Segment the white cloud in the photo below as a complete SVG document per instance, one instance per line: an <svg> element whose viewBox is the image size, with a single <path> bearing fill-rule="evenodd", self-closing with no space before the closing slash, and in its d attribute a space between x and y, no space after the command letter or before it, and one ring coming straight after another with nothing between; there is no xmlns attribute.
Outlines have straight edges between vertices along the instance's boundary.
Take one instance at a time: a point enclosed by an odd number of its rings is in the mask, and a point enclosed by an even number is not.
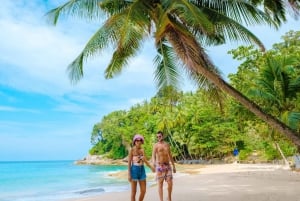
<svg viewBox="0 0 300 201"><path fill-rule="evenodd" d="M26 112L35 113L39 113L39 112L38 110L26 109L17 107L1 106L0 104L0 111L16 112Z"/></svg>
<svg viewBox="0 0 300 201"><path fill-rule="evenodd" d="M22 3L4 1L8 9L0 9L8 12L2 12L0 20L0 25L3 29L0 33L1 52L0 59L0 73L4 79L0 79L0 84L4 84L21 91L37 93L46 95L61 101L62 105L56 108L59 110L73 109L77 108L77 111L85 110L75 103L64 101L65 96L71 98L77 98L88 103L96 103L97 96L112 93L124 98L130 95L127 90L134 86L143 86L154 89L152 65L152 59L144 55L132 59L130 64L121 75L111 80L105 80L104 75L104 70L109 61L111 56L111 52L105 52L99 57L88 62L85 66L83 79L75 85L71 85L66 69L68 65L80 52L89 38L93 33L89 25L81 23L79 28L75 22L63 22L56 27L47 25L43 16L46 12L45 8L33 2L29 3L27 1ZM130 93L139 96L138 91L134 90ZM146 94L136 98L144 99Z"/></svg>
<svg viewBox="0 0 300 201"><path fill-rule="evenodd" d="M1 47L0 51L2 52L0 59L1 63L1 73L7 75L5 80L2 80L2 83L11 84L13 87L28 91L39 92L47 91L47 84L58 87L58 89L64 89L69 85L66 85L67 79L65 71L66 61L71 59L75 55L75 51L79 49L79 45L75 43L75 41L52 28L42 25L31 24L23 21L16 21L13 19L0 19L0 26L4 29L0 33Z"/></svg>

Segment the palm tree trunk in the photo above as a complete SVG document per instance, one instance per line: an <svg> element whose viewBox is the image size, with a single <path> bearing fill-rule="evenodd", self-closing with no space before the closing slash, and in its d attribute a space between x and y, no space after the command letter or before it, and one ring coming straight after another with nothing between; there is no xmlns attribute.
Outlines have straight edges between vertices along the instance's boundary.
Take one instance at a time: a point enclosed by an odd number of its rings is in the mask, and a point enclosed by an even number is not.
<svg viewBox="0 0 300 201"><path fill-rule="evenodd" d="M265 113L259 106L250 100L245 96L222 79L217 73L217 69L214 65L210 60L208 56L204 50L199 44L192 36L184 34L174 29L170 29L166 34L176 53L181 59L188 68L192 74L201 74L207 79L214 84L219 88L234 98L246 108L267 123L267 124L280 133L284 134L296 145L300 148L300 134L293 130L283 123L274 117L269 114Z"/></svg>
<svg viewBox="0 0 300 201"><path fill-rule="evenodd" d="M276 142L275 141L275 145L277 149L280 153L280 154L282 157L284 161L284 164L287 166L289 166L289 162L287 160L280 147L278 143Z"/></svg>
<svg viewBox="0 0 300 201"><path fill-rule="evenodd" d="M286 135L291 141L299 147L300 147L300 141L299 134L295 131L294 131L286 125L273 116L262 111L262 109L256 104L250 100L226 82L216 74L207 69L202 67L198 67L196 71L200 73L203 75L219 88L234 98L246 108L264 121L270 126L279 132Z"/></svg>
<svg viewBox="0 0 300 201"><path fill-rule="evenodd" d="M182 152L181 150L176 143L175 141L174 143L174 141L170 135L170 133L168 136L169 140L173 147L175 147L177 151L178 151L181 156L183 160L186 160L185 156Z"/></svg>

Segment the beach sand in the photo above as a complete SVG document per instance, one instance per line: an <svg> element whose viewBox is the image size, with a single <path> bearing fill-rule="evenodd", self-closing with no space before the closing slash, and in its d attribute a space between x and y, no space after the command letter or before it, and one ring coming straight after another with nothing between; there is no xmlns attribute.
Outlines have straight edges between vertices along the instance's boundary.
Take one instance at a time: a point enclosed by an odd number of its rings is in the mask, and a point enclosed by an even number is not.
<svg viewBox="0 0 300 201"><path fill-rule="evenodd" d="M260 164L225 164L220 165L177 165L178 172L174 176L173 197L172 201L300 201L300 173L293 171L282 165ZM130 201L130 191L125 192L121 192L107 193L92 197L67 200L70 201ZM144 201L158 201L159 199L157 191L157 185L152 186L147 188L147 192ZM166 190L167 184L164 184L164 201L166 200L167 188ZM148 181L153 181L153 174L149 174ZM137 192L136 200L138 200L138 194Z"/></svg>

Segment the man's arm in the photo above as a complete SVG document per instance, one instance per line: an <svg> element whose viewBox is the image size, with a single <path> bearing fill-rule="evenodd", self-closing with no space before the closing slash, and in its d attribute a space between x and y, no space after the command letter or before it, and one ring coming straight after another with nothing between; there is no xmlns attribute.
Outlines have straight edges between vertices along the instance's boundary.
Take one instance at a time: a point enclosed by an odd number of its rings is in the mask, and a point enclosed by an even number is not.
<svg viewBox="0 0 300 201"><path fill-rule="evenodd" d="M173 172L176 173L176 169L172 154L170 148L169 144L168 146L168 152L169 158L173 167Z"/></svg>

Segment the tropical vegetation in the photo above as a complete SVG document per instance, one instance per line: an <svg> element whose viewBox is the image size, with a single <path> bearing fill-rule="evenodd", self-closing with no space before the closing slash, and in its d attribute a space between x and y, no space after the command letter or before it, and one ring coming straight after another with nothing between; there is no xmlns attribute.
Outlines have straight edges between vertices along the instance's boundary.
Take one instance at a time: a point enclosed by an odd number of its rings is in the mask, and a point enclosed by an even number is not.
<svg viewBox="0 0 300 201"><path fill-rule="evenodd" d="M195 159L202 159L207 160L215 158L222 159L232 156L233 149L237 147L240 152L240 160L253 160L253 153L261 161L267 161L281 159L280 151L282 150L284 156L291 156L298 151L296 146L292 144L290 140L276 132L230 97L222 93L222 104L217 100L213 101L208 95L206 90L201 88L195 92L179 92L171 87L164 87L151 100L132 106L128 111L115 111L105 116L99 123L95 124L91 137L91 141L94 145L89 153L105 155L111 158L125 158L131 145L132 136L137 132L145 135L145 151L150 155L157 131L162 129L167 135L166 139L170 144L176 160ZM280 119L296 131L300 130L300 68L299 46L300 32L291 31L282 37L283 42L274 44L272 49L263 53L252 46L241 46L229 52L233 57L241 62L236 73L229 75L230 84L252 99L266 111Z"/></svg>
<svg viewBox="0 0 300 201"><path fill-rule="evenodd" d="M240 40L257 45L264 51L263 43L244 26L262 24L277 27L286 20L287 8L288 5L296 16L298 15L300 0L294 0L285 1L279 0L197 0L117 0L71 0L47 13L55 25L62 14L78 16L89 19L104 20L103 24L90 39L86 46L76 59L69 66L71 80L77 82L83 75L83 65L86 60L100 53L109 46L115 50L105 72L105 77L110 78L120 73L124 67L128 65L129 59L137 54L146 39L154 39L154 47L157 51L157 56L154 63L157 84L159 89L169 86L177 86L179 78L179 68L183 67L187 74L201 86L207 89L220 89L233 97L246 108L266 122L279 133L284 134L300 147L300 139L297 132L275 117L265 111L240 92L223 80L217 68L210 60L204 49L205 46L222 44L230 40Z"/></svg>

